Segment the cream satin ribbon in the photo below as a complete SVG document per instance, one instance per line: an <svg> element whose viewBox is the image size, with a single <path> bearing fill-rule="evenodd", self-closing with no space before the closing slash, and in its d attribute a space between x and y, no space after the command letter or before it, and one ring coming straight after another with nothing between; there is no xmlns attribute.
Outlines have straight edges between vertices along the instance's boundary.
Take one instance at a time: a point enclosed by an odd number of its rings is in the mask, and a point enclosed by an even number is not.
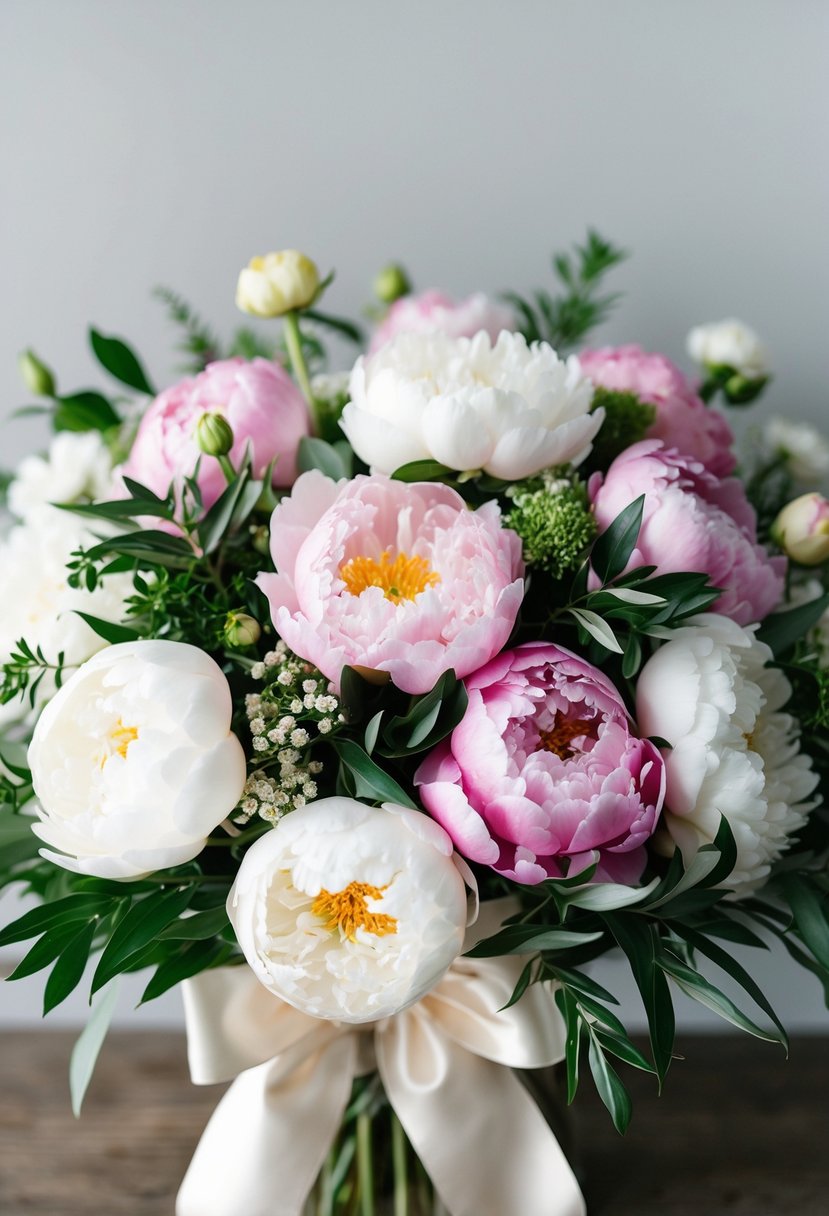
<svg viewBox="0 0 829 1216"><path fill-rule="evenodd" d="M177 1198L176 1216L299 1216L342 1120L354 1078L377 1069L390 1102L451 1216L585 1216L585 1204L568 1162L535 1103L511 1070L546 1067L564 1058L564 1028L549 985L533 985L512 1008L504 1010L526 959L475 959L459 957L442 981L415 1005L390 1018L358 1026L315 1019L296 1010L267 991L247 967L215 968L184 984L190 1075L197 1085L236 1079L215 1110L196 1150ZM478 939L494 931L504 914L485 905L474 933Z"/></svg>

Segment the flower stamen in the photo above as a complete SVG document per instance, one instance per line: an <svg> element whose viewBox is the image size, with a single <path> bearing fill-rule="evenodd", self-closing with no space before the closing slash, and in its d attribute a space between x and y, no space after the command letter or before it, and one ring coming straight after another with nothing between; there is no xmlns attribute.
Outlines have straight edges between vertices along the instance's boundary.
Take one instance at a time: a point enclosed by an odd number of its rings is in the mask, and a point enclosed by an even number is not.
<svg viewBox="0 0 829 1216"><path fill-rule="evenodd" d="M428 561L420 555L409 556L401 551L392 561L389 550L384 550L378 560L363 555L352 558L341 566L339 573L350 595L359 595L369 587L376 586L382 589L386 598L395 604L404 599L411 600L428 588L440 582L440 575L431 569Z"/></svg>
<svg viewBox="0 0 829 1216"><path fill-rule="evenodd" d="M574 755L575 749L570 746L573 739L588 734L594 725L590 720L569 719L557 713L553 725L550 729L540 731L535 751L544 750L552 752L562 760L568 760Z"/></svg>
<svg viewBox="0 0 829 1216"><path fill-rule="evenodd" d="M390 915L370 911L366 899L381 900L386 887L380 888L364 883L352 882L339 892L332 893L323 888L315 898L310 911L325 921L325 927L330 931L339 930L343 936L352 942L356 941L356 930L362 928L376 936L397 934L397 920Z"/></svg>

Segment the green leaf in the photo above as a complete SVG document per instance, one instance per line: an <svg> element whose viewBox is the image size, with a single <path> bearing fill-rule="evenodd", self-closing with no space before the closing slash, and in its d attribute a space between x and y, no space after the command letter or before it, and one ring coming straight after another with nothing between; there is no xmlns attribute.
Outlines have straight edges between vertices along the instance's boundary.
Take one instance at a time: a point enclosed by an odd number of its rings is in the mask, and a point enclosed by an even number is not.
<svg viewBox="0 0 829 1216"><path fill-rule="evenodd" d="M186 916L179 917L159 933L158 940L205 940L217 936L228 926L229 920L225 905L209 909Z"/></svg>
<svg viewBox="0 0 829 1216"><path fill-rule="evenodd" d="M448 477L453 478L457 476L456 471L432 459L423 459L410 462L398 467L391 475L392 479L408 482L431 481Z"/></svg>
<svg viewBox="0 0 829 1216"><path fill-rule="evenodd" d="M604 585L608 583L623 572L635 548L641 526L646 496L642 495L624 509L604 532L600 534L594 543L591 553L591 564L596 574Z"/></svg>
<svg viewBox="0 0 829 1216"><path fill-rule="evenodd" d="M384 713L381 709L372 717L366 727L364 735L364 743L366 752L371 755L374 750L377 740Z"/></svg>
<svg viewBox="0 0 829 1216"><path fill-rule="evenodd" d="M652 1054L661 1085L668 1070L672 1056L675 1034L675 1020L670 990L663 971L655 962L659 943L656 927L632 914L609 914L605 919L616 941L626 955L642 999L648 1021Z"/></svg>
<svg viewBox="0 0 829 1216"><path fill-rule="evenodd" d="M600 1097L610 1114L615 1128L620 1134L624 1134L629 1124L632 1113L632 1104L629 1094L618 1075L608 1062L596 1033L591 1033L588 1051L588 1060L595 1084Z"/></svg>
<svg viewBox="0 0 829 1216"><path fill-rule="evenodd" d="M822 967L829 973L829 920L827 913L826 897L819 898L814 887L801 875L790 874L782 876L780 884L791 910L797 933Z"/></svg>
<svg viewBox="0 0 829 1216"><path fill-rule="evenodd" d="M319 438L304 436L301 440L298 448L297 463L299 470L303 472L317 469L333 480L337 481L348 477L349 473L342 456L334 446Z"/></svg>
<svg viewBox="0 0 829 1216"><path fill-rule="evenodd" d="M8 925L0 934L0 947L35 937L55 926L60 927L79 920L87 920L112 909L112 900L108 895L94 894L74 894L33 909Z"/></svg>
<svg viewBox="0 0 829 1216"><path fill-rule="evenodd" d="M111 375L122 383L143 393L154 396L156 391L151 384L137 356L124 341L116 337L102 335L99 331L90 327L89 336L92 350L101 366Z"/></svg>
<svg viewBox="0 0 829 1216"><path fill-rule="evenodd" d="M678 987L694 1000L706 1007L728 1022L764 1041L779 1043L786 1047L785 1035L781 1036L780 1032L762 1028L745 1014L719 989L698 972L688 966L669 951L665 950L659 955L658 962L659 967L674 980Z"/></svg>
<svg viewBox="0 0 829 1216"><path fill-rule="evenodd" d="M600 617L595 613L589 610L572 607L567 610L587 632L591 636L610 652L622 654L623 649L610 626Z"/></svg>
<svg viewBox="0 0 829 1216"><path fill-rule="evenodd" d="M197 558L190 545L180 537L156 530L142 530L113 537L101 542L86 551L86 558L93 562L112 554L121 554L137 561L183 569L189 567Z"/></svg>
<svg viewBox="0 0 829 1216"><path fill-rule="evenodd" d="M53 416L53 425L56 430L83 431L97 430L104 431L119 425L121 420L111 403L103 394L93 390L86 390L57 398L58 403Z"/></svg>
<svg viewBox="0 0 829 1216"><path fill-rule="evenodd" d="M550 969L553 976L566 986L575 990L580 995L587 995L599 1001L617 1005L620 1003L616 997L596 981L579 971L571 971L555 965Z"/></svg>
<svg viewBox="0 0 829 1216"><path fill-rule="evenodd" d="M521 998L527 990L533 980L533 973L536 967L537 960L533 957L527 963L522 970L511 995L509 999L501 1008L498 1012L502 1012L514 1006Z"/></svg>
<svg viewBox="0 0 829 1216"><path fill-rule="evenodd" d="M620 884L606 883L589 884L583 888L568 891L562 895L562 900L569 906L577 907L588 911L607 912L631 906L644 901L659 883L659 879L655 879L644 887L631 887Z"/></svg>
<svg viewBox="0 0 829 1216"><path fill-rule="evenodd" d="M303 316L311 321L328 328L340 334L358 346L363 346L365 342L365 335L360 326L350 320L318 311L310 308L304 310Z"/></svg>
<svg viewBox="0 0 829 1216"><path fill-rule="evenodd" d="M454 730L464 715L468 702L468 698L465 687L450 669L441 676L429 692L411 699L409 710L405 715L396 715L386 720L379 749L386 757L401 757L433 747Z"/></svg>
<svg viewBox="0 0 829 1216"><path fill-rule="evenodd" d="M206 554L214 552L230 529L247 517L254 508L262 493L262 484L251 480L249 473L245 468L224 490L218 499L208 510L199 524L198 533L199 543Z"/></svg>
<svg viewBox="0 0 829 1216"><path fill-rule="evenodd" d="M101 518L108 520L132 520L137 517L154 516L171 519L173 514L168 503L152 499L127 498L108 502L84 503L51 503L58 509L86 517Z"/></svg>
<svg viewBox="0 0 829 1216"><path fill-rule="evenodd" d="M653 1066L630 1040L626 1035L615 1033L595 1027L594 1033L598 1041L605 1050L635 1068L655 1075L655 1070Z"/></svg>
<svg viewBox="0 0 829 1216"><path fill-rule="evenodd" d="M566 1033L565 1046L565 1058L567 1081L567 1105L573 1102L578 1088L579 1074L579 1060L581 1036L583 1022L574 997L566 988L559 988L555 994L555 999L564 1020Z"/></svg>
<svg viewBox="0 0 829 1216"><path fill-rule="evenodd" d="M18 964L7 979L13 981L30 976L50 965L62 952L78 932L77 924L73 922L67 925L50 927L39 939Z"/></svg>
<svg viewBox="0 0 829 1216"><path fill-rule="evenodd" d="M111 644L115 644L132 641L141 637L140 633L133 628L112 622L106 621L79 610L72 610L92 628L94 632Z"/></svg>
<svg viewBox="0 0 829 1216"><path fill-rule="evenodd" d="M377 765L359 745L350 740L338 739L333 745L342 762L355 778L357 797L365 797L376 801L393 803L412 809L418 809L405 790L393 778Z"/></svg>
<svg viewBox="0 0 829 1216"><path fill-rule="evenodd" d="M506 926L494 935L479 942L466 953L465 957L484 958L519 953L566 950L598 940L603 936L602 931L589 933L550 928L545 926L516 924Z"/></svg>
<svg viewBox="0 0 829 1216"><path fill-rule="evenodd" d="M69 1081L73 1114L79 1118L85 1094L92 1076L97 1059L117 1004L118 984L116 979L105 989L95 1004L85 1027L74 1046L71 1057L69 1071Z"/></svg>
<svg viewBox="0 0 829 1216"><path fill-rule="evenodd" d="M159 965L146 987L138 1004L142 1005L158 997L184 980L213 967L221 965L228 960L233 952L233 945L208 940L190 942L176 955Z"/></svg>
<svg viewBox="0 0 829 1216"><path fill-rule="evenodd" d="M133 904L115 929L101 956L93 978L91 992L95 993L124 968L128 959L155 939L163 929L180 916L193 898L195 888L188 886L164 892L153 893Z"/></svg>
<svg viewBox="0 0 829 1216"><path fill-rule="evenodd" d="M817 598L784 612L773 613L766 618L757 634L758 639L768 645L776 657L780 657L788 650L814 626L829 607L829 592Z"/></svg>
<svg viewBox="0 0 829 1216"><path fill-rule="evenodd" d="M45 985L43 1011L44 1016L64 1000L77 986L83 976L98 926L95 921L91 921L80 929L61 952L53 968Z"/></svg>

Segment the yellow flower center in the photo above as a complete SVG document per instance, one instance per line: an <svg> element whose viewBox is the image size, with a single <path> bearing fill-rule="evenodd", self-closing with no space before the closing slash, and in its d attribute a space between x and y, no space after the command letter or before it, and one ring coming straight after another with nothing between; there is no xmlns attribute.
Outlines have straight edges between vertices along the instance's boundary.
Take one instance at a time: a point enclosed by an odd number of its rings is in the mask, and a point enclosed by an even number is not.
<svg viewBox="0 0 829 1216"><path fill-rule="evenodd" d="M562 760L570 759L574 753L571 743L574 738L589 734L593 724L590 720L568 719L557 714L553 726L548 730L542 730L539 734L539 739L534 750L546 750L555 754Z"/></svg>
<svg viewBox="0 0 829 1216"><path fill-rule="evenodd" d="M440 582L440 575L433 571L425 558L416 555L410 556L401 552L392 561L389 550L384 550L378 560L365 556L357 556L344 563L339 572L349 593L356 596L372 586L380 587L388 600L397 603L404 599L412 600L427 588Z"/></svg>
<svg viewBox="0 0 829 1216"><path fill-rule="evenodd" d="M128 748L138 737L138 727L125 725L123 719L119 717L114 727L109 734L108 739L110 746L101 756L100 764L102 768L110 757L116 754L126 759Z"/></svg>
<svg viewBox="0 0 829 1216"><path fill-rule="evenodd" d="M380 900L387 887L379 888L365 883L351 882L341 891L332 893L323 888L312 903L311 912L325 921L325 927L331 931L338 929L350 941L356 941L356 929L361 928L379 937L397 933L397 919L386 914L373 912L368 908L367 899Z"/></svg>

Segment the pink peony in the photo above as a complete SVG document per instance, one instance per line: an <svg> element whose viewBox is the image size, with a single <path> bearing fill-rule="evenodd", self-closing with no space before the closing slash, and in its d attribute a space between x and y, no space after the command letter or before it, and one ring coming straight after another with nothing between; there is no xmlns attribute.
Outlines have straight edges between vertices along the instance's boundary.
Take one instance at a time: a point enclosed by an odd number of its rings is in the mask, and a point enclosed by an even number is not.
<svg viewBox="0 0 829 1216"><path fill-rule="evenodd" d="M514 321L509 311L499 306L482 293L477 293L457 302L435 289L421 293L404 296L393 303L387 315L372 337L369 353L373 354L388 341L402 333L426 333L439 332L451 337L471 337L484 330L494 342L502 330L513 330Z"/></svg>
<svg viewBox="0 0 829 1216"><path fill-rule="evenodd" d="M234 444L229 457L238 468L248 444L252 444L254 471L260 477L276 456L274 485L289 487L296 478L296 457L299 440L309 433L309 417L305 400L286 372L278 364L259 357L250 362L239 357L210 364L204 371L165 390L152 403L142 419L128 459L119 471L164 496L170 485L192 474L200 457L198 481L206 508L216 501L227 483L218 461L201 453L194 438L195 427L204 412L224 414L234 433Z"/></svg>
<svg viewBox="0 0 829 1216"><path fill-rule="evenodd" d="M360 476L338 485L315 470L299 477L291 494L274 509L271 524L271 551L277 574L260 574L257 583L269 599L275 628L291 649L318 667L337 687L344 664L389 674L397 686L409 693L425 693L450 667L461 677L483 665L506 644L523 598L521 543L517 535L501 526L499 506L492 500L473 513L453 489L432 483L406 484L380 475Z"/></svg>
<svg viewBox="0 0 829 1216"><path fill-rule="evenodd" d="M735 467L736 459L732 450L734 436L724 416L699 398L679 368L663 355L646 353L635 344L615 348L608 347L580 353L579 358L583 373L597 385L613 391L630 392L656 407L656 419L646 434L648 438L657 439L702 463L715 475L721 477L729 475Z"/></svg>
<svg viewBox="0 0 829 1216"><path fill-rule="evenodd" d="M644 843L654 833L664 796L664 764L656 746L633 735L625 706L616 688L596 667L559 646L537 641L503 653L465 681L470 700L463 720L420 766L415 777L424 806L446 830L463 856L491 867L504 876L529 885L563 875L565 859L574 875L597 859L599 880L632 883L640 878L646 859Z"/></svg>
<svg viewBox="0 0 829 1216"><path fill-rule="evenodd" d="M755 514L747 500L741 483L733 477L720 481L696 461L651 439L630 447L615 460L605 476L595 475L589 486L595 516L600 529L606 529L626 506L645 494L642 528L627 568L654 564L659 574L692 571L707 574L710 583L723 591L711 609L743 625L762 620L783 598L786 558L770 557L757 542Z"/></svg>

